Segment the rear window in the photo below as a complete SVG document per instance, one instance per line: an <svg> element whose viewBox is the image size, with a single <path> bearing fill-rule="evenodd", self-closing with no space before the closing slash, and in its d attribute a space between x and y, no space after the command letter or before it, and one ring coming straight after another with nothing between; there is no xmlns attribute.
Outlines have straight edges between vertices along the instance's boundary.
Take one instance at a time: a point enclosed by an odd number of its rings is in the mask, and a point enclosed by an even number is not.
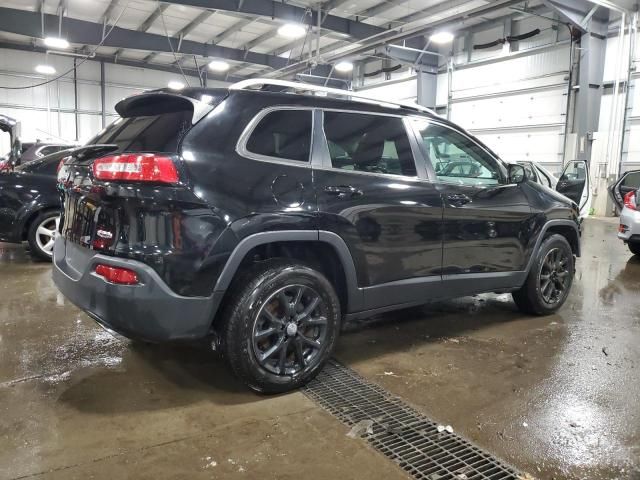
<svg viewBox="0 0 640 480"><path fill-rule="evenodd" d="M160 152L175 153L182 138L191 127L193 114L190 110L186 110L155 115L124 118L118 119L90 141L88 144L117 144L118 151L137 152Z"/></svg>
<svg viewBox="0 0 640 480"><path fill-rule="evenodd" d="M312 112L308 110L287 110L270 111L256 126L246 144L246 150L251 153L278 159L305 162L309 162L311 140L312 120Z"/></svg>

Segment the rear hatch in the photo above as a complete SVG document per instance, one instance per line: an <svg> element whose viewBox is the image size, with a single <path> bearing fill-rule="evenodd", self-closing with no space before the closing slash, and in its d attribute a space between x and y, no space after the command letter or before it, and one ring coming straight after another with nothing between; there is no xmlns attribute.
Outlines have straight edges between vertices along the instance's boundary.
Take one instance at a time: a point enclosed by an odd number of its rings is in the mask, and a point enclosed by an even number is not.
<svg viewBox="0 0 640 480"><path fill-rule="evenodd" d="M141 259L148 263L149 257L160 258L180 244L174 223L182 212L204 207L203 203L192 192L179 153L180 142L186 133L224 98L226 91L190 89L179 95L161 91L147 93L126 99L117 104L116 110L122 116L101 132L85 146L74 150L65 160L58 173L58 185L65 198L60 232L67 242L81 248L96 250L103 254Z"/></svg>

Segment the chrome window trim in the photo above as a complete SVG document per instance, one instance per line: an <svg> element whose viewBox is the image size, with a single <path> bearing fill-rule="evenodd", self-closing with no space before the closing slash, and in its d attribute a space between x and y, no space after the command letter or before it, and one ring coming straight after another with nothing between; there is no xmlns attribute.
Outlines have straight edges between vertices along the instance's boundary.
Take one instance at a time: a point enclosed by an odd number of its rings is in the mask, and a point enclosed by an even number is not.
<svg viewBox="0 0 640 480"><path fill-rule="evenodd" d="M264 162L297 167L311 168L311 161L314 148L314 132L316 128L316 121L314 113L315 107L288 105L278 105L265 108L259 111L251 120L247 125L240 136L236 145L236 153L245 158ZM247 143L260 121L272 112L282 110L309 111L311 116L311 122L309 158L305 161L276 157L254 153L247 149Z"/></svg>
<svg viewBox="0 0 640 480"><path fill-rule="evenodd" d="M393 179L399 179L405 181L412 181L416 180L423 181L429 181L428 176L424 178L420 177L421 168L417 162L418 158L411 140L411 133L407 126L405 119L409 117L405 114L396 114L380 112L374 112L359 110L320 107L318 108L322 113L320 127L324 141L324 148L322 149L323 161L313 168L320 170L372 176ZM328 147L328 141L324 127L324 112L333 112L353 114L372 115L399 118L401 121L410 146L411 152L416 170L416 175L412 176L400 175L387 173L369 172L342 169L333 167Z"/></svg>

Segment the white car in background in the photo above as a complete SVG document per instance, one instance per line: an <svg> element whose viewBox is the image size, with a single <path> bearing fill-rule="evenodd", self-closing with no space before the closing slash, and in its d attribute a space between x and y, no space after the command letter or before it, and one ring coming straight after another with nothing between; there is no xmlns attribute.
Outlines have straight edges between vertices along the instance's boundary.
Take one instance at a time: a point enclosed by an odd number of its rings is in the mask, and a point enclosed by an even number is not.
<svg viewBox="0 0 640 480"><path fill-rule="evenodd" d="M578 160L567 162L559 180L548 170L536 163L531 161L522 161L516 162L524 167L529 179L555 190L572 200L579 206L580 212L580 217L582 220L588 216L591 208L592 196L588 166L587 161Z"/></svg>
<svg viewBox="0 0 640 480"><path fill-rule="evenodd" d="M623 206L619 220L618 237L626 244L631 252L635 255L640 255L640 189L636 190L630 191L625 194L623 198Z"/></svg>

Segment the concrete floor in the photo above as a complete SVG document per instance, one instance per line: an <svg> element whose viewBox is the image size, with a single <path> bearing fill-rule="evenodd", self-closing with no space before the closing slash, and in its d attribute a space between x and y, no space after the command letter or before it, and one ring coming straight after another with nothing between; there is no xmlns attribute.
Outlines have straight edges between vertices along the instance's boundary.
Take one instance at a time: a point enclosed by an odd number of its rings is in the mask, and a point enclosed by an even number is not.
<svg viewBox="0 0 640 480"><path fill-rule="evenodd" d="M256 396L227 373L223 364L204 349L181 346L140 346L114 339L58 295L50 279L50 265L31 262L21 246L0 244L0 478L281 478L304 478L406 479L404 472L361 440L347 438L347 428L299 393L273 397ZM640 264L615 237L615 220L589 219L576 280L570 298L558 315L542 318L526 317L517 312L508 295L471 297L377 317L373 323L352 326L341 337L336 355L342 362L406 400L434 420L451 425L459 433L538 479L640 479Z"/></svg>

